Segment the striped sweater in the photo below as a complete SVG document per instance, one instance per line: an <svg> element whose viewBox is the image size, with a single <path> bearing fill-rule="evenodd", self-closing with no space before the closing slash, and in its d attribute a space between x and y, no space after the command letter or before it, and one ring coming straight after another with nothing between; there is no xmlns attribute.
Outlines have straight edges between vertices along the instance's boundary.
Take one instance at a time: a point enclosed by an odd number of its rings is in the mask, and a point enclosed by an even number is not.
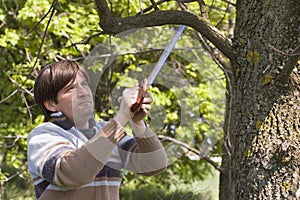
<svg viewBox="0 0 300 200"><path fill-rule="evenodd" d="M121 170L129 170L141 175L153 175L160 172L166 168L167 162L166 154L163 147L154 133L148 127L143 137L139 138L128 136L120 125L112 119L104 125L100 123L93 127L96 135L89 140L85 136L85 135L73 126L67 128L48 121L38 126L29 134L28 141L28 164L29 170L34 182L35 191L37 199L44 200L95 200L119 200L119 189L121 181Z"/></svg>

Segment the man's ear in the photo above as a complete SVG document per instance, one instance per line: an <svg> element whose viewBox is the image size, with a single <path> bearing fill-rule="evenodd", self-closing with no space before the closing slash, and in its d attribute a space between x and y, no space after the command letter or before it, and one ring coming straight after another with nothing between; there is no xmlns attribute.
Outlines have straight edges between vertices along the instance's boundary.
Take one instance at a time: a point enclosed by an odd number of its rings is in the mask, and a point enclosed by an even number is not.
<svg viewBox="0 0 300 200"><path fill-rule="evenodd" d="M44 106L45 106L47 110L54 112L57 112L58 111L56 105L56 103L52 100L47 100L44 102Z"/></svg>

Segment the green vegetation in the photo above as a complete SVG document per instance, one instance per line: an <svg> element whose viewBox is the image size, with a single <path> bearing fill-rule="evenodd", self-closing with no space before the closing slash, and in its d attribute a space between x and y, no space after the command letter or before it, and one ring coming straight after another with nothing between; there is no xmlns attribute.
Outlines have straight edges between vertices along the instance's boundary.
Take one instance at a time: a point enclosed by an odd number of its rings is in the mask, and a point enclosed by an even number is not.
<svg viewBox="0 0 300 200"><path fill-rule="evenodd" d="M43 122L43 118L33 99L33 83L38 71L46 64L64 58L75 59L89 69L92 77L96 77L94 88L96 93L95 98L97 119L107 120L115 113L117 106L114 98L122 88L137 85L141 78L146 77L148 72L157 61L164 47L174 32L174 26L150 28L115 37L100 34L99 20L93 0L77 1L59 0L55 6L55 11L51 17L53 9L51 0L38 1L32 0L16 0L14 1L2 1L0 8L0 131L0 197L4 199L34 199L33 185L27 169L26 156L26 139L31 130L37 125ZM121 193L122 199L208 199L212 192L205 191L205 186L196 187L191 185L205 180L213 174L217 174L214 168L204 157L210 158L220 156L225 93L225 78L221 71L212 60L207 52L202 49L199 41L188 30L178 43L178 49L172 53L163 69L150 90L155 101L148 122L161 138L169 154L170 164L166 172L154 177L140 177L125 171ZM129 6L126 1L110 1L111 8L116 16L125 16L128 12L139 13L138 2L130 2ZM103 60L93 60L91 55L102 55L110 52L117 54L107 66L103 66ZM220 20L221 14L212 12L215 21ZM187 146L197 150L199 154L187 150ZM107 46L98 51L99 45ZM177 142L183 142L186 146L181 145ZM219 7L221 1L216 1ZM116 6L122 4L128 6Z"/></svg>

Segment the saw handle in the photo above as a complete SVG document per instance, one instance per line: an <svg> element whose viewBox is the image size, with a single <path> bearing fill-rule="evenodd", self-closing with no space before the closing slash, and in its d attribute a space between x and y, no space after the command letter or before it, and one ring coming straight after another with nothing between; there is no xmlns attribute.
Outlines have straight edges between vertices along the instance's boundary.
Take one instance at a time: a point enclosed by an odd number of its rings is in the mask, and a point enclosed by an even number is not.
<svg viewBox="0 0 300 200"><path fill-rule="evenodd" d="M138 94L136 102L132 105L131 110L131 112L135 113L135 112L139 111L141 105L142 105L144 97L146 96L149 86L148 84L148 80L146 79L145 79L140 83L139 87Z"/></svg>

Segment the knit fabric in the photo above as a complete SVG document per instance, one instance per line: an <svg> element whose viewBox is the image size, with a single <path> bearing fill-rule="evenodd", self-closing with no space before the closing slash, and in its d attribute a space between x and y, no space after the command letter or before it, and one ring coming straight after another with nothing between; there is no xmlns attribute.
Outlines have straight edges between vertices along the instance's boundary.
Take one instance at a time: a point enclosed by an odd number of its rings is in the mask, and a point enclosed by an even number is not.
<svg viewBox="0 0 300 200"><path fill-rule="evenodd" d="M158 173L165 169L167 164L167 158L163 147L154 133L148 127L145 133L145 137L141 138L135 138L128 136L120 125L112 119L106 123L99 123L92 127L95 131L95 136L89 139L81 132L69 124L47 122L36 127L30 134L28 138L28 160L29 170L33 180L37 199L45 200L83 200L119 200L119 189L121 182L121 169L129 170L142 175L153 175Z"/></svg>

